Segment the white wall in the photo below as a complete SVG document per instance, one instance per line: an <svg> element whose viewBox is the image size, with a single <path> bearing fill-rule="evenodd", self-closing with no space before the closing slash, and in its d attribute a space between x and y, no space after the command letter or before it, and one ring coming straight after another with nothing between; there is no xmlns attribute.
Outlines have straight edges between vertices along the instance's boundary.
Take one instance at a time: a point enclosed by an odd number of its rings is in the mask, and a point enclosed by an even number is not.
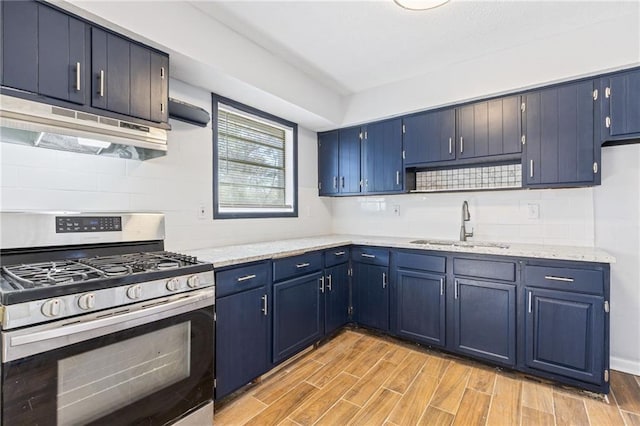
<svg viewBox="0 0 640 426"><path fill-rule="evenodd" d="M167 156L143 162L102 157L0 143L0 210L13 210L160 211L166 214L166 247L172 251L266 240L276 240L329 233L331 224L330 201L317 197L316 180L317 171L316 134L303 128L299 128L299 217L277 219L212 220L212 127L201 128L172 120L173 129L169 134L169 151ZM211 110L211 94L177 81L171 80L171 96ZM206 205L208 219L199 219L197 213L199 205Z"/></svg>
<svg viewBox="0 0 640 426"><path fill-rule="evenodd" d="M611 268L611 364L614 368L640 375L640 167L640 144L602 148L602 185L594 189L595 245L614 255L617 261Z"/></svg>
<svg viewBox="0 0 640 426"><path fill-rule="evenodd" d="M381 197L355 197L335 199L333 203L333 232L338 233L368 234L417 238L425 237L458 240L461 222L461 205L464 200L468 200L471 217L467 229L473 227L475 240L586 246L594 246L593 190L589 188L576 189L548 190L520 190L396 195ZM539 218L529 218L529 205L535 205L539 211ZM394 205L400 206L400 216L394 214Z"/></svg>

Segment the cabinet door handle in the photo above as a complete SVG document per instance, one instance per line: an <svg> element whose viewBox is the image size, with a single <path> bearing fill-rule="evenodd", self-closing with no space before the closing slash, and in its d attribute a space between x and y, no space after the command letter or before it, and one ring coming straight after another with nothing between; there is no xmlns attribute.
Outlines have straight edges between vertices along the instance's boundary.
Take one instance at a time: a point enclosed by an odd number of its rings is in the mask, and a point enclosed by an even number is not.
<svg viewBox="0 0 640 426"><path fill-rule="evenodd" d="M383 289L386 288L387 284L387 276L386 272L383 272L382 275L382 285Z"/></svg>
<svg viewBox="0 0 640 426"><path fill-rule="evenodd" d="M555 276L547 276L543 277L547 280L556 281L566 282L569 283L574 282L574 279L572 278L561 277Z"/></svg>
<svg viewBox="0 0 640 426"><path fill-rule="evenodd" d="M530 290L528 293L528 313L532 313L532 293Z"/></svg>
<svg viewBox="0 0 640 426"><path fill-rule="evenodd" d="M160 73L161 79L164 79L165 77L165 68L163 67L160 68Z"/></svg>
<svg viewBox="0 0 640 426"><path fill-rule="evenodd" d="M337 256L343 256L345 253L345 251L337 251L339 252L334 252L334 255Z"/></svg>
<svg viewBox="0 0 640 426"><path fill-rule="evenodd" d="M237 282L241 282L245 281L250 280L256 277L255 273L241 277L237 278Z"/></svg>
<svg viewBox="0 0 640 426"><path fill-rule="evenodd" d="M325 292L325 281L324 276L323 276L319 278L320 284L320 292L323 293Z"/></svg>
<svg viewBox="0 0 640 426"><path fill-rule="evenodd" d="M464 139L461 135L460 140L460 153L462 154L464 150Z"/></svg>
<svg viewBox="0 0 640 426"><path fill-rule="evenodd" d="M370 258L374 258L377 256L365 253L363 253L362 252L361 257Z"/></svg>
<svg viewBox="0 0 640 426"><path fill-rule="evenodd" d="M443 296L444 294L444 278L440 278L440 295Z"/></svg>
<svg viewBox="0 0 640 426"><path fill-rule="evenodd" d="M104 70L101 70L99 76L99 81L100 79L99 85L99 89L98 93L100 97L104 97L104 86L105 74Z"/></svg>
<svg viewBox="0 0 640 426"><path fill-rule="evenodd" d="M454 282L454 298L457 299L458 299L459 295L459 282L460 281L456 280Z"/></svg>
<svg viewBox="0 0 640 426"><path fill-rule="evenodd" d="M80 91L81 89L81 66L80 62L76 62L76 88L75 86L76 91Z"/></svg>
<svg viewBox="0 0 640 426"><path fill-rule="evenodd" d="M164 103L160 103L160 112L163 113L165 112Z"/></svg>
<svg viewBox="0 0 640 426"><path fill-rule="evenodd" d="M400 171L396 171L396 185L400 185Z"/></svg>
<svg viewBox="0 0 640 426"><path fill-rule="evenodd" d="M453 143L451 136L448 141L449 143L449 153L451 156L453 150L452 141Z"/></svg>
<svg viewBox="0 0 640 426"><path fill-rule="evenodd" d="M332 291L332 274L329 274L327 277L327 286L326 284L327 291Z"/></svg>
<svg viewBox="0 0 640 426"><path fill-rule="evenodd" d="M263 312L264 316L267 316L268 314L268 298L267 294L266 294L261 297L263 304L261 311Z"/></svg>
<svg viewBox="0 0 640 426"><path fill-rule="evenodd" d="M310 263L306 263L306 262L304 263L296 264L296 268L300 269L303 268L307 267L311 264Z"/></svg>
<svg viewBox="0 0 640 426"><path fill-rule="evenodd" d="M341 178L341 187L344 188L345 186L345 179L343 175Z"/></svg>
<svg viewBox="0 0 640 426"><path fill-rule="evenodd" d="M337 176L333 176L333 188L336 189L338 188L338 184L337 183L338 179Z"/></svg>
<svg viewBox="0 0 640 426"><path fill-rule="evenodd" d="M534 161L532 158L530 161L530 178L533 178L534 176Z"/></svg>

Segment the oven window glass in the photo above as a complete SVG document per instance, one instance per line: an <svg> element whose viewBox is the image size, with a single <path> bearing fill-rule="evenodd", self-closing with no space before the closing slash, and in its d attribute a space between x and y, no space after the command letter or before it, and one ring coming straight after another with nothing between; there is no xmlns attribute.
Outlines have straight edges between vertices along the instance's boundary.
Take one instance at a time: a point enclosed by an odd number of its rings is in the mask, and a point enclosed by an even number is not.
<svg viewBox="0 0 640 426"><path fill-rule="evenodd" d="M181 380L188 378L190 374L191 321L165 328L117 343L69 357L58 361L57 425L82 424L98 419L118 409Z"/></svg>

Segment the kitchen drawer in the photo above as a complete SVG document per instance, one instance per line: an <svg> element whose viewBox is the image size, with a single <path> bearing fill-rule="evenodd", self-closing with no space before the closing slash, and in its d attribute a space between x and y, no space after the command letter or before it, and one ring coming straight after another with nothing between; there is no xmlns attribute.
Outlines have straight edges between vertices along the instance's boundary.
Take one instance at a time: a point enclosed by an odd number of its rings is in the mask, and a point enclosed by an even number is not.
<svg viewBox="0 0 640 426"><path fill-rule="evenodd" d="M325 251L325 267L330 267L344 263L348 262L349 258L350 251L349 247L336 247L338 248L329 249Z"/></svg>
<svg viewBox="0 0 640 426"><path fill-rule="evenodd" d="M357 262L378 265L384 266L388 266L389 262L389 250L380 248L366 247L356 247L352 249L352 261Z"/></svg>
<svg viewBox="0 0 640 426"><path fill-rule="evenodd" d="M280 259L273 261L273 280L276 282L318 271L323 268L323 262L322 253L318 251Z"/></svg>
<svg viewBox="0 0 640 426"><path fill-rule="evenodd" d="M446 257L442 256L437 256L411 252L406 252L400 251L396 253L396 266L399 268L403 268L444 273L446 268Z"/></svg>
<svg viewBox="0 0 640 426"><path fill-rule="evenodd" d="M525 265L525 282L527 286L557 289L565 291L572 291L584 293L604 294L604 275L602 270L560 267Z"/></svg>
<svg viewBox="0 0 640 426"><path fill-rule="evenodd" d="M453 271L455 276L465 276L514 282L516 281L516 266L515 262L509 262L489 260L458 258L453 258Z"/></svg>
<svg viewBox="0 0 640 426"><path fill-rule="evenodd" d="M264 262L245 266L241 266L221 271L216 273L216 296L217 298L266 285L269 280L269 262Z"/></svg>

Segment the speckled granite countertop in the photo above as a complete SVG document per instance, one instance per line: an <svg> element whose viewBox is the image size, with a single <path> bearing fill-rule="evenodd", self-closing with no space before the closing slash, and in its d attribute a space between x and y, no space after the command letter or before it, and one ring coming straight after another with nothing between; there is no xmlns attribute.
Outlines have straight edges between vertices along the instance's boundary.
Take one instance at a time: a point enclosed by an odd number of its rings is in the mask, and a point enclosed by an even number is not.
<svg viewBox="0 0 640 426"><path fill-rule="evenodd" d="M348 235L327 235L322 236L209 248L189 251L189 254L197 256L201 260L211 262L217 268L267 259L274 259L302 254L310 251L319 250L351 244L450 252L463 253L498 255L520 257L604 263L614 263L616 258L597 248L548 245L500 243L472 241L465 242L436 240L424 240L429 242L421 244L412 243L413 238Z"/></svg>

